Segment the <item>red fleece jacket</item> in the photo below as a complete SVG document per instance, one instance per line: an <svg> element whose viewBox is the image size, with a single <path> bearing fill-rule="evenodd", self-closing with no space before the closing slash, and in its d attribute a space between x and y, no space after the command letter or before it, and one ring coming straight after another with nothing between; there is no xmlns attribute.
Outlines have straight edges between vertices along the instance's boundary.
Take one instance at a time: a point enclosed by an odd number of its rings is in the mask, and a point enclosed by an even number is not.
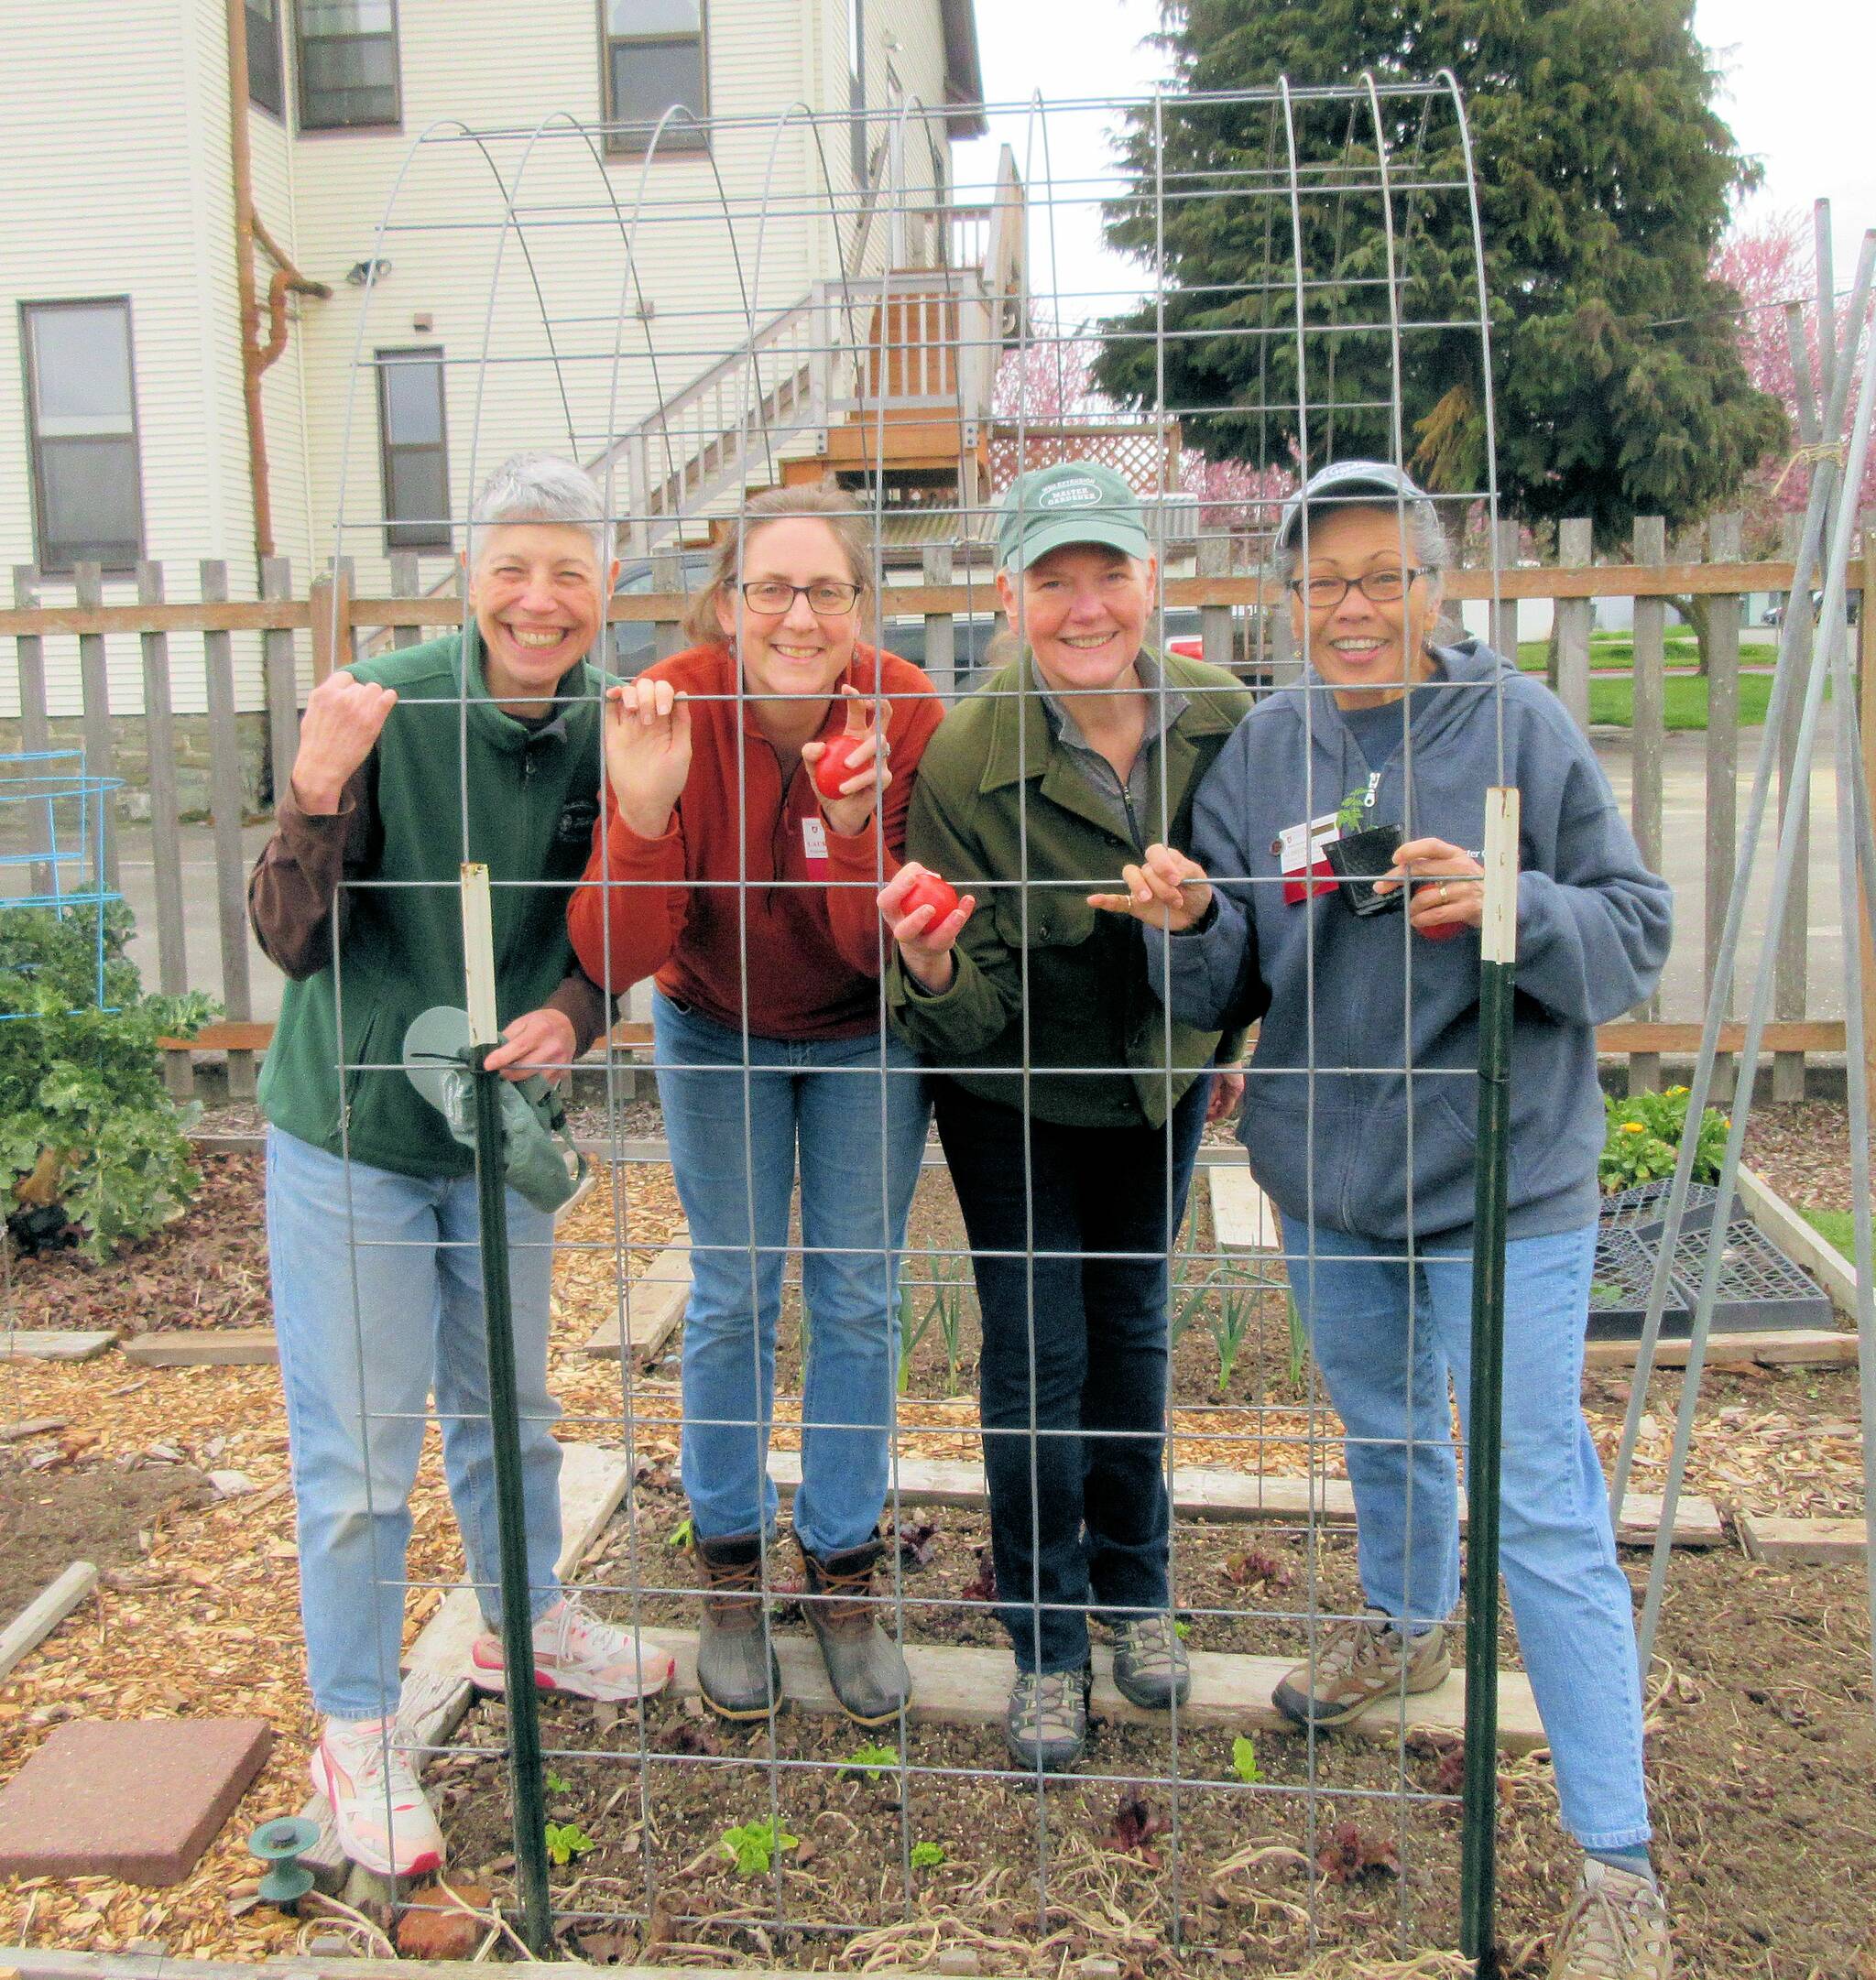
<svg viewBox="0 0 1876 1980"><path fill-rule="evenodd" d="M609 792L587 866L569 909L569 930L582 966L614 996L654 973L660 989L726 1027L742 1027L745 954L750 1032L766 1038L813 1039L859 1036L878 1028L882 1018L877 984L887 938L874 902L877 890L901 865L906 817L918 761L944 711L928 677L897 656L857 646L845 679L865 696L876 692L876 661L888 703L889 788L864 831L849 837L827 828L806 765L798 766L784 791L779 754L758 729L750 704L736 705L738 666L725 647L694 647L654 665L644 678L669 680L693 701L691 771L665 834L643 839L619 817ZM845 729L845 711L837 686L817 739L825 740ZM816 827L824 832L825 857L810 855ZM738 797L745 808L744 829L737 831ZM744 785L738 790L738 736Z"/></svg>

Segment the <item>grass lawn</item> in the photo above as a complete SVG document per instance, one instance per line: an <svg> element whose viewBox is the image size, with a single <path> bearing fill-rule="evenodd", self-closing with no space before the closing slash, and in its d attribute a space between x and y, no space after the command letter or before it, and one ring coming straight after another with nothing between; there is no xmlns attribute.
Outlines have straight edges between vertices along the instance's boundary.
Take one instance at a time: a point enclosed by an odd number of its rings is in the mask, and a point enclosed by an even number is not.
<svg viewBox="0 0 1876 1980"><path fill-rule="evenodd" d="M1847 1258L1854 1262L1853 1216L1848 1212L1806 1208L1800 1212L1806 1221Z"/></svg>
<svg viewBox="0 0 1876 1980"><path fill-rule="evenodd" d="M1707 680L1700 676L1668 676L1664 682L1664 726L1669 731L1704 731L1707 725ZM1592 723L1631 724L1633 684L1631 677L1592 677L1589 685L1589 717ZM1762 725L1773 681L1770 674L1741 674L1739 679L1739 718L1741 728Z"/></svg>

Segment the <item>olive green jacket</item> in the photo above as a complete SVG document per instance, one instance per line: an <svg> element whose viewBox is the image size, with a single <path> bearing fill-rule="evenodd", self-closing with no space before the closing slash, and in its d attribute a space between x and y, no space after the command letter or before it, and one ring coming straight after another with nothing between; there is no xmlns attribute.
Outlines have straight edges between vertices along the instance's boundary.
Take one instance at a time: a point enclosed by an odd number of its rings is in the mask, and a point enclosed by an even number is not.
<svg viewBox="0 0 1876 1980"><path fill-rule="evenodd" d="M1120 890L1120 869L1156 840L1188 847L1194 790L1252 703L1248 692L1224 670L1171 654L1161 658L1166 686L1190 702L1154 744L1148 799L1132 842L1121 835L1084 774L1057 745L1026 652L951 710L920 760L907 827L906 856L933 869L978 902L955 947L954 981L942 995L927 993L893 956L885 986L893 1025L927 1062L978 1096L1063 1126L1158 1126L1219 1049L1220 1034L1171 1023L1148 982L1143 930L1136 920L1089 907L1088 893ZM1243 1034L1226 1037L1224 1061L1237 1059Z"/></svg>

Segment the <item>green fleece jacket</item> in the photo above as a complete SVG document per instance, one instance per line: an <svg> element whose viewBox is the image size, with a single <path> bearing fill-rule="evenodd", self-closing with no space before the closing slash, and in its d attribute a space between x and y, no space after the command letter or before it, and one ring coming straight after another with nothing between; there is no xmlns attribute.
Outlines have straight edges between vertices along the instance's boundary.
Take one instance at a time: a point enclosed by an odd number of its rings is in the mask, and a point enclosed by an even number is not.
<svg viewBox="0 0 1876 1980"><path fill-rule="evenodd" d="M980 1098L1018 1108L1026 1103L1019 1069L1031 1066L1026 1104L1037 1117L1069 1126L1158 1126L1216 1052L1222 1035L1172 1023L1149 983L1142 930L1135 920L1088 907L1088 893L1120 890L1120 868L1156 839L1188 847L1194 789L1252 703L1238 681L1220 669L1170 654L1160 658L1167 689L1183 693L1190 702L1152 747L1151 781L1136 842L1123 836L1084 773L1057 744L1025 652L949 712L922 757L908 819L906 854L978 900L955 948L954 981L942 995L928 994L894 956L886 989L893 1024L922 1056ZM1235 1060L1243 1041L1241 1032L1225 1038L1223 1060Z"/></svg>
<svg viewBox="0 0 1876 1980"><path fill-rule="evenodd" d="M485 694L474 627L352 666L357 676L395 688L399 697L367 762L347 784L336 816L309 816L284 796L275 833L250 880L250 912L262 946L290 978L258 1086L261 1108L274 1126L335 1154L345 1147L355 1159L405 1175L468 1174L474 1161L401 1071L402 1039L411 1019L429 1006L465 1004L459 871L464 859L487 864L491 873L498 1015L503 1023L550 1004L568 1013L583 1051L604 1022L605 998L576 967L564 921L571 887L585 868L597 814L599 674L584 662L562 680L551 719L533 727L504 713ZM462 691L464 648L470 658L467 705ZM469 798L465 848L463 800L464 767Z"/></svg>

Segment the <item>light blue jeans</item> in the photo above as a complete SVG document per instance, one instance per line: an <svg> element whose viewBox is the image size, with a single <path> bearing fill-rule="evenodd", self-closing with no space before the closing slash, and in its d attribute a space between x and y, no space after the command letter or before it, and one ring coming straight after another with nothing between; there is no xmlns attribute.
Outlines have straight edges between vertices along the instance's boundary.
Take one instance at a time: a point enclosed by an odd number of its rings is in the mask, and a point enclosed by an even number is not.
<svg viewBox="0 0 1876 1980"><path fill-rule="evenodd" d="M1579 1406L1595 1225L1508 1243L1500 1555L1522 1654L1551 1748L1565 1825L1586 1850L1631 1848L1651 1835L1642 1771L1642 1705L1631 1588L1617 1559L1601 1464ZM1470 1255L1380 1256L1397 1248L1317 1225L1283 1218L1289 1276L1325 1387L1347 1432L1347 1461L1358 1518L1358 1568L1369 1604L1421 1627L1451 1613L1460 1594L1458 1509L1447 1380L1456 1387L1465 1433L1468 1431L1472 1271Z"/></svg>
<svg viewBox="0 0 1876 1980"><path fill-rule="evenodd" d="M657 1079L677 1188L689 1224L693 1283L683 1328L682 1474L697 1535L714 1539L774 1530L779 1496L766 1468L774 1382L776 1333L798 1148L802 1199L802 1290L810 1336L803 1387L802 1478L793 1507L793 1529L805 1548L821 1557L862 1545L875 1531L885 1499L898 1354L898 1259L926 1133L930 1104L916 1057L890 1033L821 1041L747 1039L741 1034L658 994L653 1002Z"/></svg>
<svg viewBox="0 0 1876 1980"><path fill-rule="evenodd" d="M499 1625L498 1552L475 1178L416 1179L340 1158L273 1128L267 1136L267 1221L277 1340L287 1407L297 1513L302 1615L312 1696L320 1712L343 1720L384 1717L396 1710L412 1488L421 1451L427 1397L434 1390L449 1491L485 1620ZM560 1448L551 1431L560 1410L545 1387L552 1218L507 1192L511 1279L532 1614L558 1600Z"/></svg>

